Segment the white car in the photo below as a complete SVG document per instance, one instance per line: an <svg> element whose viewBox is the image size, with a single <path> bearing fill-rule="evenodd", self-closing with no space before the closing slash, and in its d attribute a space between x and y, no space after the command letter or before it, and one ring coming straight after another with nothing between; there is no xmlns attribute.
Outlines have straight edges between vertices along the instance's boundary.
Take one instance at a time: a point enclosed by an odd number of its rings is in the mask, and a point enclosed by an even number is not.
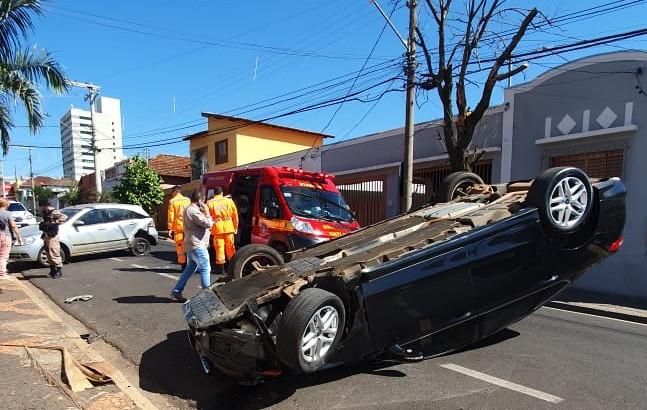
<svg viewBox="0 0 647 410"><path fill-rule="evenodd" d="M129 250L136 256L143 256L149 253L151 245L157 244L158 234L153 220L140 206L123 204L86 204L60 209L68 217L67 221L59 226L59 237L61 244L62 256L65 262L75 256L122 250ZM39 227L35 225L21 228L24 243L20 245L13 245L10 254L10 261L14 262L23 261L28 262L32 261L47 266L44 244Z"/></svg>
<svg viewBox="0 0 647 410"><path fill-rule="evenodd" d="M31 225L36 225L37 221L33 214L25 208L25 206L20 202L10 201L7 210L12 216L17 226L20 227Z"/></svg>

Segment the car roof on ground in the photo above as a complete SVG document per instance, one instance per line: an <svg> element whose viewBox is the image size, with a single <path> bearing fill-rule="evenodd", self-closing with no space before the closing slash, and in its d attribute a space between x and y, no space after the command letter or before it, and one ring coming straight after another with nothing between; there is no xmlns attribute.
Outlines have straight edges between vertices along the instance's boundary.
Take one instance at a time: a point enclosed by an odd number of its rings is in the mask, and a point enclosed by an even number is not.
<svg viewBox="0 0 647 410"><path fill-rule="evenodd" d="M86 204L76 205L63 208L66 209L76 209L80 210L85 209L97 209L114 208L118 208L142 212L148 215L141 206L137 205L130 204L110 203L93 203L91 204Z"/></svg>

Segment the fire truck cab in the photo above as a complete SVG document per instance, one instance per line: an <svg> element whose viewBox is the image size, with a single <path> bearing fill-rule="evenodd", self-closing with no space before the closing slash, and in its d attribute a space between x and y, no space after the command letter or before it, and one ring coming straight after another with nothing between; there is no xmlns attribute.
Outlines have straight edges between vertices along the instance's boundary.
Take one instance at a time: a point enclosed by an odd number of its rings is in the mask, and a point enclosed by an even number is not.
<svg viewBox="0 0 647 410"><path fill-rule="evenodd" d="M283 255L287 252L338 237L359 228L355 215L346 203L333 182L334 176L326 174L285 167L262 167L245 169L210 172L202 176L208 199L212 196L216 186L220 186L236 203L240 220L237 238L238 247L250 244L260 244L269 245Z"/></svg>

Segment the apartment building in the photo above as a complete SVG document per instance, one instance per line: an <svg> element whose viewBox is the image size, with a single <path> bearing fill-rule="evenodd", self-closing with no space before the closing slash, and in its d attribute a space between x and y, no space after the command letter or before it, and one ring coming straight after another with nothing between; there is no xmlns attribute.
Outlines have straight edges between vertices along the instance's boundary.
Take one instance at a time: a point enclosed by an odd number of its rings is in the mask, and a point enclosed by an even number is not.
<svg viewBox="0 0 647 410"><path fill-rule="evenodd" d="M64 177L79 180L82 176L94 172L94 154L92 148L92 132L90 111L72 108L61 117L60 124ZM97 160L99 169L103 170L110 167L124 158L122 146L122 134L120 100L102 96L96 99L94 117L96 140L96 144L99 151Z"/></svg>

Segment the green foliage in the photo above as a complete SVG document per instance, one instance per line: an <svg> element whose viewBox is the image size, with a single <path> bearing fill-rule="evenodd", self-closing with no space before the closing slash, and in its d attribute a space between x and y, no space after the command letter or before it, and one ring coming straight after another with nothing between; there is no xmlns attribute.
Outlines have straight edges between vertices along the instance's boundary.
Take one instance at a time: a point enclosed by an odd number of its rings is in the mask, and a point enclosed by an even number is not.
<svg viewBox="0 0 647 410"><path fill-rule="evenodd" d="M70 206L80 204L81 192L81 191L78 186L72 186L69 191L62 196L61 195L60 199L65 206Z"/></svg>
<svg viewBox="0 0 647 410"><path fill-rule="evenodd" d="M27 116L27 120L31 133L35 134L42 126L44 121L44 114L38 84L41 83L58 94L67 91L67 84L65 75L61 67L47 50L25 47L24 42L33 30L32 15L42 15L42 0L0 0L0 143L5 156L9 148L11 130L15 125L12 114L13 103L20 102Z"/></svg>
<svg viewBox="0 0 647 410"><path fill-rule="evenodd" d="M162 186L162 180L155 170L148 166L147 160L138 156L131 159L127 165L124 173L120 179L119 183L113 190L112 194L115 199L122 203L133 204L142 206L148 213L152 213L162 202L164 197Z"/></svg>
<svg viewBox="0 0 647 410"><path fill-rule="evenodd" d="M34 192L38 201L43 200L48 200L54 197L55 193L49 188L40 186L36 186L35 188L34 186Z"/></svg>
<svg viewBox="0 0 647 410"><path fill-rule="evenodd" d="M115 199L113 197L112 192L107 192L103 191L99 196L99 201L97 202L104 203L111 203L115 202Z"/></svg>

